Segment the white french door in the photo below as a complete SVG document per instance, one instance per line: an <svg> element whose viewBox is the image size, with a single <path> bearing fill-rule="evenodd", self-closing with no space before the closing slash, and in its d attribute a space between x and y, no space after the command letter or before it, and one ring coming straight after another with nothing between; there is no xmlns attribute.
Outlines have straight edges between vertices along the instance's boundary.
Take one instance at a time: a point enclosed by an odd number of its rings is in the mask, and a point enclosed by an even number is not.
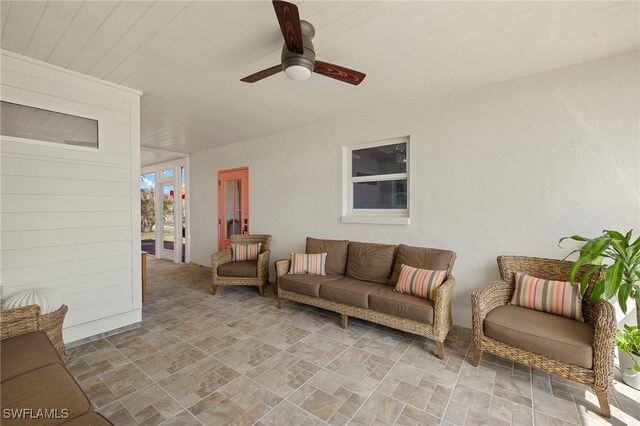
<svg viewBox="0 0 640 426"><path fill-rule="evenodd" d="M154 204L155 214L155 221L154 232L155 240L153 255L157 258L163 258L172 260L176 263L189 262L188 235L188 212L187 193L188 181L187 170L188 158L142 168L141 172L146 176L153 175L155 182ZM147 239L146 247L149 247L149 240ZM143 251L145 246L145 240L143 239Z"/></svg>

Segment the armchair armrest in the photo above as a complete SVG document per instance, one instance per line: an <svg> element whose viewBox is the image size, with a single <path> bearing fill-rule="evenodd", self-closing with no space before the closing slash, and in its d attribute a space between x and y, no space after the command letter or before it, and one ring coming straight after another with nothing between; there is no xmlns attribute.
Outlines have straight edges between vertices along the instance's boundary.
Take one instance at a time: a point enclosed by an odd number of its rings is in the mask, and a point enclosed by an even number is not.
<svg viewBox="0 0 640 426"><path fill-rule="evenodd" d="M442 285L436 289L434 307L434 333L437 339L444 340L450 329L452 324L451 306L453 290L455 283L454 276L448 275Z"/></svg>
<svg viewBox="0 0 640 426"><path fill-rule="evenodd" d="M265 283L268 279L269 273L269 264L270 250L268 249L258 255L257 266L257 271L258 279Z"/></svg>
<svg viewBox="0 0 640 426"><path fill-rule="evenodd" d="M285 274L289 271L290 267L290 259L282 259L275 261L276 279L275 284L276 290L276 294L279 290L279 277Z"/></svg>
<svg viewBox="0 0 640 426"><path fill-rule="evenodd" d="M232 257L232 253L231 248L229 248L222 251L216 253L211 256L212 266L212 275L217 277L217 270L219 266L226 263L231 262Z"/></svg>
<svg viewBox="0 0 640 426"><path fill-rule="evenodd" d="M600 300L594 307L594 326L595 330L593 344L594 361L595 383L594 388L601 390L608 390L612 383L614 371L614 358L615 336L617 325L614 307L608 302L604 300Z"/></svg>
<svg viewBox="0 0 640 426"><path fill-rule="evenodd" d="M27 333L40 330L40 307L37 305L29 305L29 306L3 311L0 314L0 340L1 340Z"/></svg>
<svg viewBox="0 0 640 426"><path fill-rule="evenodd" d="M475 339L481 339L483 335L483 323L486 316L490 311L498 307L508 304L511 299L513 291L513 285L505 281L495 281L485 284L480 288L472 292L471 296L472 310L472 320L474 339L478 345L480 342Z"/></svg>

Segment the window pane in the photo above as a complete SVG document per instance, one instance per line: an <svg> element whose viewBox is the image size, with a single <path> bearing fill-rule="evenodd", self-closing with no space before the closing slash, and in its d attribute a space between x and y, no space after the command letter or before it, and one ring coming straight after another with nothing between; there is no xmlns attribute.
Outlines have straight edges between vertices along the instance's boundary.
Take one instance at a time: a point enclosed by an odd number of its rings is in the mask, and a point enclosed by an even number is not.
<svg viewBox="0 0 640 426"><path fill-rule="evenodd" d="M407 143L401 143L355 150L352 151L352 177L390 174L401 173L406 173L407 167L406 159L407 147Z"/></svg>
<svg viewBox="0 0 640 426"><path fill-rule="evenodd" d="M98 121L91 119L8 102L2 101L0 115L0 131L1 135L41 141L52 142L61 144L94 148L98 149Z"/></svg>
<svg viewBox="0 0 640 426"><path fill-rule="evenodd" d="M354 209L407 209L407 179L401 180L365 182L354 183L353 191Z"/></svg>
<svg viewBox="0 0 640 426"><path fill-rule="evenodd" d="M174 176L174 171L171 167L171 169L165 169L162 173L162 177L165 178L169 178Z"/></svg>

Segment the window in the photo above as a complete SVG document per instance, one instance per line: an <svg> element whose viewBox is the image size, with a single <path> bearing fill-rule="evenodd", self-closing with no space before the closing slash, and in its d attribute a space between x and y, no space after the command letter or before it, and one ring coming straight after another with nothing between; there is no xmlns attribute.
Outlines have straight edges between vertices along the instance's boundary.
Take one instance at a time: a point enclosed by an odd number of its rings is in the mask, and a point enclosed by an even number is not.
<svg viewBox="0 0 640 426"><path fill-rule="evenodd" d="M404 137L376 142L357 146L345 147L344 152L345 171L344 184L344 200L342 221L348 223L409 224L409 137Z"/></svg>
<svg viewBox="0 0 640 426"><path fill-rule="evenodd" d="M50 144L58 144L78 149L88 149L97 150L99 146L99 125L98 120L11 102L1 101L0 122L0 134L10 140Z"/></svg>

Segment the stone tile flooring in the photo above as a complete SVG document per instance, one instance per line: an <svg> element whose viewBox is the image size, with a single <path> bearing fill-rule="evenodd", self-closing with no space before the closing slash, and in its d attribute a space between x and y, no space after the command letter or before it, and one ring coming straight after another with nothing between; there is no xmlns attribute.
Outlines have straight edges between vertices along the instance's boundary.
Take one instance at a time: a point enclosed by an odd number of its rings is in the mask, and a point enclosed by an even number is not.
<svg viewBox="0 0 640 426"><path fill-rule="evenodd" d="M477 369L469 363L472 355L470 330L456 327L445 342L446 359L435 358L433 341L354 319L346 330L340 328L338 314L287 302L281 310L276 309L274 296L260 297L256 288L220 287L216 296L210 295L210 269L202 267L179 265L150 258L148 264L148 300L143 309L143 322L141 327L70 349L69 367L98 410L117 425L150 424L181 425L193 424L218 425L385 425L473 425L559 425L640 424L640 393L617 382L611 396L613 417L608 420L599 417L596 396L586 388L492 356L485 356Z"/></svg>

